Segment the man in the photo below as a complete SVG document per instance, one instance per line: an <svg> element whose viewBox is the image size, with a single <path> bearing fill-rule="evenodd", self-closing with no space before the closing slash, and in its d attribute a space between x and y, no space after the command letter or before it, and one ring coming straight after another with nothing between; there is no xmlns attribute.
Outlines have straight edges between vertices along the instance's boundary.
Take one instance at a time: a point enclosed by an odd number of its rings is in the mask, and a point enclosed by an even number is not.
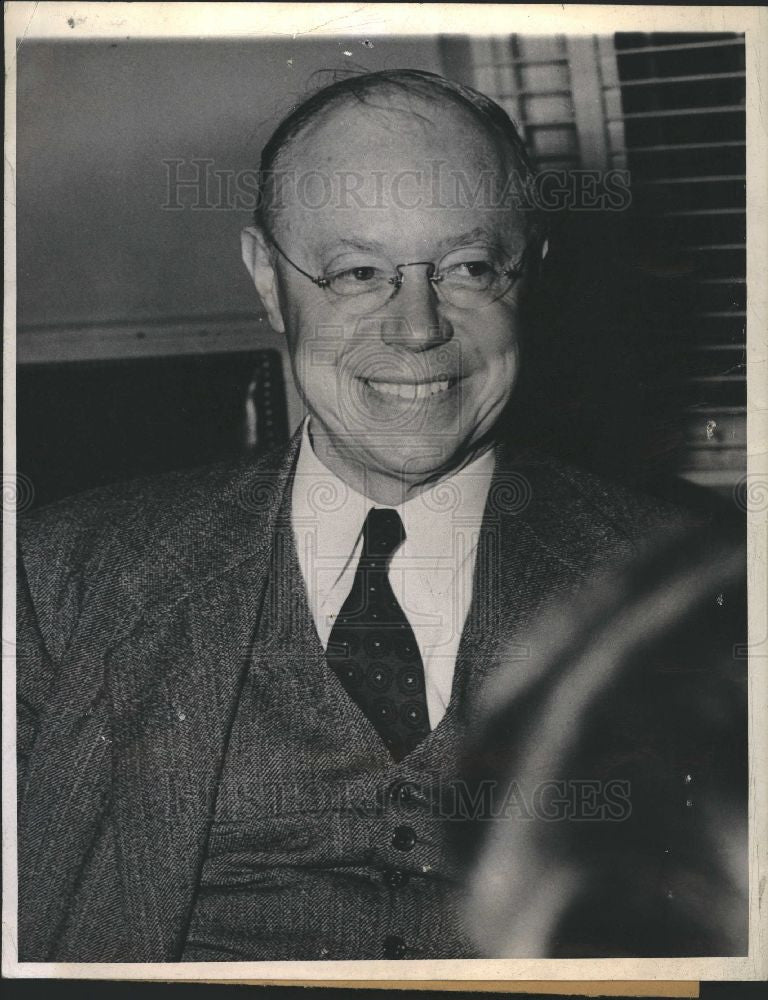
<svg viewBox="0 0 768 1000"><path fill-rule="evenodd" d="M295 378L310 416L284 450L253 463L182 473L87 494L35 514L21 529L19 652L20 871L19 954L28 961L136 961L472 957L475 952L457 913L453 865L433 803L442 781L451 779L472 718L474 699L500 648L515 642L535 613L581 586L601 565L629 552L669 520L669 512L500 439L499 427L520 371L524 308L547 245L524 196L531 172L513 126L503 111L484 96L422 71L373 73L331 85L306 101L279 126L262 156L262 197L257 223L243 233L244 260L273 328L286 334ZM486 179L501 197L484 197Z"/></svg>

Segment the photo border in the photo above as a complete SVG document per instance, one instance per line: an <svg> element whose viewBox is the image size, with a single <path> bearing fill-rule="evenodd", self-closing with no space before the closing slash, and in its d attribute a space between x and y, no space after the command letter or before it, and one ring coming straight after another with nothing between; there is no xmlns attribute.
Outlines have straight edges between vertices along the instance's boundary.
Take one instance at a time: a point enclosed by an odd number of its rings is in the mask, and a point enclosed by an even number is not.
<svg viewBox="0 0 768 1000"><path fill-rule="evenodd" d="M767 904L758 889L766 883L766 831L768 827L768 558L768 175L768 11L759 7L599 5L185 3L10 3L6 5L6 114L4 370L3 567L3 975L10 977L188 981L219 980L279 983L387 981L496 982L502 989L512 980L740 980L766 977ZM132 963L19 963L17 956L16 915L17 892L16 851L15 673L13 668L15 584L15 395L16 221L15 217L16 89L16 51L28 39L72 39L270 38L464 34L596 34L631 30L744 32L747 70L747 395L747 494L758 499L747 511L749 600L750 860L750 951L747 957L580 959L485 959L457 960Z"/></svg>

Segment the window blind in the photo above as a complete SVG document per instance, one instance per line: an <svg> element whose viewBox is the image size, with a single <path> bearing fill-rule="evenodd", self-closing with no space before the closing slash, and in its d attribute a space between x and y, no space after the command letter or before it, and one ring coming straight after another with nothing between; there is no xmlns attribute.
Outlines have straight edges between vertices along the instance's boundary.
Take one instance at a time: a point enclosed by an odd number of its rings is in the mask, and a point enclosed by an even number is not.
<svg viewBox="0 0 768 1000"><path fill-rule="evenodd" d="M473 85L497 99L519 125L537 168L628 169L635 211L658 220L660 236L677 249L676 266L685 273L693 287L688 340L685 344L687 383L684 441L679 458L679 473L691 481L729 491L744 473L746 458L746 374L745 73L743 36L732 34L619 34L608 37L522 36L471 39Z"/></svg>
<svg viewBox="0 0 768 1000"><path fill-rule="evenodd" d="M669 238L681 251L680 264L689 270L695 291L694 314L689 345L690 397L685 429L686 439L681 471L690 480L723 488L733 487L746 470L746 334L745 73L743 36L730 34L618 34L614 36L614 57L621 107L607 111L608 132L615 121L621 124L622 142L610 144L610 162L625 165L630 170L635 204L642 210L660 215Z"/></svg>

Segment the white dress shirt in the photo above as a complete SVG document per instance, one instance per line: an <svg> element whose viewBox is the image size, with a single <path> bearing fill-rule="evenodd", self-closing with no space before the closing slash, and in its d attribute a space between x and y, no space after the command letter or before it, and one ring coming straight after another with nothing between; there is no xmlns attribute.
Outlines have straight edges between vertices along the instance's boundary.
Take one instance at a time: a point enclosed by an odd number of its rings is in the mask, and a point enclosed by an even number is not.
<svg viewBox="0 0 768 1000"><path fill-rule="evenodd" d="M450 477L394 508L402 519L407 537L390 561L388 580L414 632L423 661L430 726L434 728L443 716L449 703L458 648L471 599L478 538L495 460L491 450ZM333 623L351 589L362 546L362 527L370 509L381 506L348 486L323 464L313 449L306 420L292 489L292 526L310 609L324 649L327 645Z"/></svg>

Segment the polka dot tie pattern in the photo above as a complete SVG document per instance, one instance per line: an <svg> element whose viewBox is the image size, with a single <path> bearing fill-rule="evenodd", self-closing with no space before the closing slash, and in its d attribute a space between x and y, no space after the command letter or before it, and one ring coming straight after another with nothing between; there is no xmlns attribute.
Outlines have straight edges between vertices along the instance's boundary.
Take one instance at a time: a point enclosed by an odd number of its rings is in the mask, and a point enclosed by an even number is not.
<svg viewBox="0 0 768 1000"><path fill-rule="evenodd" d="M353 584L330 633L326 654L327 661L349 695L359 706L380 734L393 758L398 762L418 745L430 731L426 698L423 664L413 631L392 590L388 577L389 560L405 539L405 529L396 510L372 508L363 526L363 547Z"/></svg>

